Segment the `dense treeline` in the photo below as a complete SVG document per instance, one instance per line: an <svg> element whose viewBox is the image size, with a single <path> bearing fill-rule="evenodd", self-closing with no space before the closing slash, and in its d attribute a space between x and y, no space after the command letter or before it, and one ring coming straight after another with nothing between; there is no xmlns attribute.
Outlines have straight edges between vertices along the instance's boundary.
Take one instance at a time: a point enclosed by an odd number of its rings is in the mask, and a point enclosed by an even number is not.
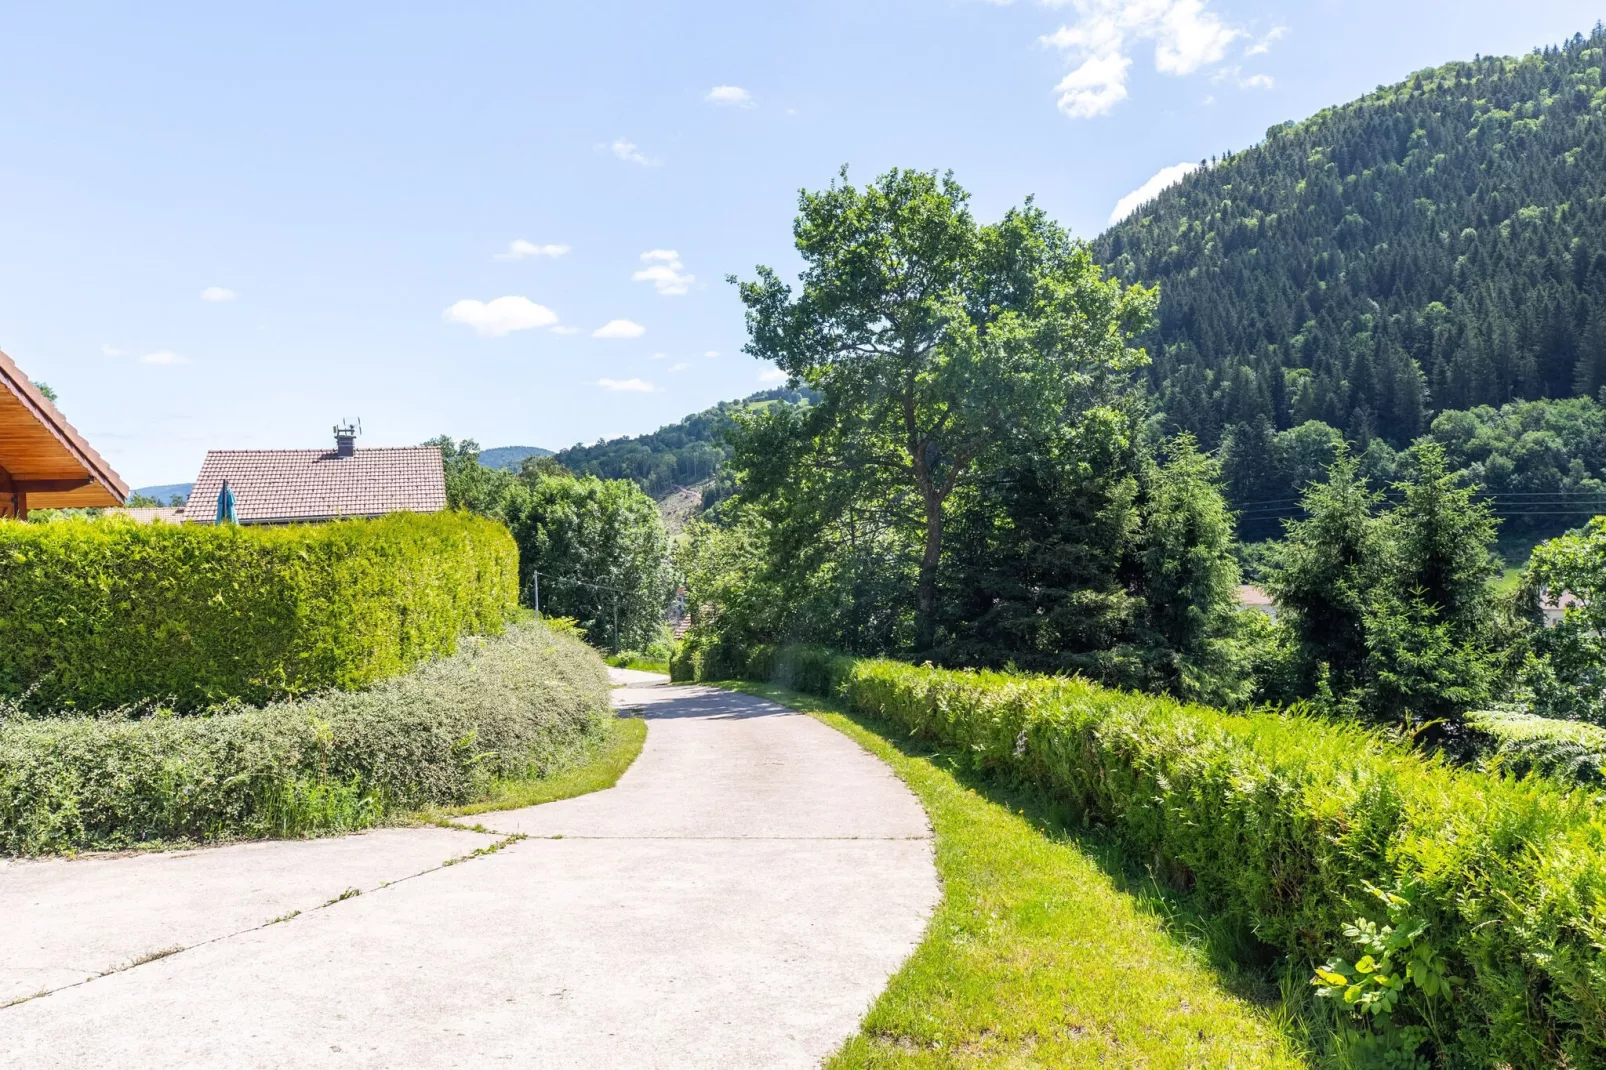
<svg viewBox="0 0 1606 1070"><path fill-rule="evenodd" d="M1442 446L1449 464L1490 501L1504 540L1510 540L1518 557L1538 538L1558 534L1606 511L1606 409L1588 397L1518 402L1438 413L1424 437ZM1320 482L1346 445L1342 430L1313 420L1279 432L1264 416L1226 432L1219 453L1229 499L1238 512L1240 538L1250 542L1282 537L1283 521L1303 515L1298 500L1308 485ZM1356 455L1360 471L1374 487L1383 488L1410 474L1410 458L1375 437Z"/></svg>
<svg viewBox="0 0 1606 1070"><path fill-rule="evenodd" d="M578 444L558 452L556 458L564 467L580 475L592 475L604 479L630 479L648 495L657 500L680 488L717 479L730 452L725 436L740 412L778 402L796 405L807 398L806 392L784 388L763 391L736 402L724 402L648 434L603 441L590 445Z"/></svg>
<svg viewBox="0 0 1606 1070"><path fill-rule="evenodd" d="M1593 397L1606 382L1606 94L1602 79L1606 29L1521 58L1484 58L1445 65L1299 123L1273 127L1262 144L1206 165L1097 240L1098 257L1118 278L1161 285L1155 328L1139 338L1153 357L1146 375L1169 421L1213 449L1233 427L1266 421L1277 431L1320 420L1363 446L1376 436L1398 449L1427 431L1436 411L1577 394Z"/></svg>
<svg viewBox="0 0 1606 1070"><path fill-rule="evenodd" d="M528 456L516 473L482 465L478 443L441 436L430 443L442 449L448 505L505 522L516 545L519 600L545 616L574 618L592 644L616 651L645 649L666 638L665 610L672 587L668 558L668 537L656 505L631 481L570 473L551 456Z"/></svg>

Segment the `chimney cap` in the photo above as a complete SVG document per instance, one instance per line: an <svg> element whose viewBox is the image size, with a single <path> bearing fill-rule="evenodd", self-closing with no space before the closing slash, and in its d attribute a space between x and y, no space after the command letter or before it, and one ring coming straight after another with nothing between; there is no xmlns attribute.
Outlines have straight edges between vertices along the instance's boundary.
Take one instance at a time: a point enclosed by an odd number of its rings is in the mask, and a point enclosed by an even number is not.
<svg viewBox="0 0 1606 1070"><path fill-rule="evenodd" d="M335 439L337 457L352 457L355 452L355 440L361 429L360 420L342 425L338 424L333 428Z"/></svg>

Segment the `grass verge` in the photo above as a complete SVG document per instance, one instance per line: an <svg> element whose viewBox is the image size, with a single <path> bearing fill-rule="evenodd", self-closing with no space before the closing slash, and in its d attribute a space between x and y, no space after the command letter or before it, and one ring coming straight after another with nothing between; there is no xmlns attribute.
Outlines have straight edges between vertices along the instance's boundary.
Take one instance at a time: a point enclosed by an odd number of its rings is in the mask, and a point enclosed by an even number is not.
<svg viewBox="0 0 1606 1070"><path fill-rule="evenodd" d="M591 753L574 764L544 777L493 781L485 798L465 805L427 808L418 816L431 822L492 811L514 809L570 798L613 787L624 772L640 754L647 734L646 721L640 718L616 717L607 722L604 734Z"/></svg>
<svg viewBox="0 0 1606 1070"><path fill-rule="evenodd" d="M1305 1067L1296 1027L1265 980L1233 970L1212 942L1210 927L1190 913L1185 902L1130 877L1131 866L1117 851L1069 834L1055 809L1038 794L1004 789L969 770L965 754L890 734L887 726L816 697L768 685L741 682L719 684L799 709L847 735L889 765L919 797L932 822L943 895L924 940L872 1007L856 1035L826 1064L833 1070L866 1067Z"/></svg>
<svg viewBox="0 0 1606 1070"><path fill-rule="evenodd" d="M608 666L668 675L670 671L668 660L629 655L616 655L606 659Z"/></svg>

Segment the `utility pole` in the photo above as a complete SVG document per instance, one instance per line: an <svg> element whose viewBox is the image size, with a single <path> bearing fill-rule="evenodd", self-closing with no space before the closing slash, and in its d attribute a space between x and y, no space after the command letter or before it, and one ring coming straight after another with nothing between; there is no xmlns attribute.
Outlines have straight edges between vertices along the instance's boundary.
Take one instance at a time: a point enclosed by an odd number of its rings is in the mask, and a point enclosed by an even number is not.
<svg viewBox="0 0 1606 1070"><path fill-rule="evenodd" d="M539 581L540 575L538 571L533 571L534 589L534 609L538 619L540 616L540 604Z"/></svg>

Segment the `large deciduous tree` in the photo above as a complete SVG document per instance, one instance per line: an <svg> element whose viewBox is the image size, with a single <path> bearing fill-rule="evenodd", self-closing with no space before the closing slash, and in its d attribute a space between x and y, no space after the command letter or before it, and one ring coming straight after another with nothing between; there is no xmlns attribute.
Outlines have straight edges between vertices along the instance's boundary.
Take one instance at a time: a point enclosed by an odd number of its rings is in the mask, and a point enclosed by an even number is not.
<svg viewBox="0 0 1606 1070"><path fill-rule="evenodd" d="M915 647L929 650L935 641L939 571L947 506L954 493L974 476L978 460L1014 433L1058 421L1103 378L1141 365L1146 357L1127 340L1150 323L1156 292L1105 279L1089 252L1029 201L992 224L978 224L968 210L968 194L948 175L895 169L861 188L848 184L845 170L824 192L802 192L793 238L805 265L797 293L767 266L758 268L756 280L739 284L751 340L744 350L822 392L823 400L811 424L828 448L810 461L848 472L872 472L913 499L921 530L917 565Z"/></svg>

